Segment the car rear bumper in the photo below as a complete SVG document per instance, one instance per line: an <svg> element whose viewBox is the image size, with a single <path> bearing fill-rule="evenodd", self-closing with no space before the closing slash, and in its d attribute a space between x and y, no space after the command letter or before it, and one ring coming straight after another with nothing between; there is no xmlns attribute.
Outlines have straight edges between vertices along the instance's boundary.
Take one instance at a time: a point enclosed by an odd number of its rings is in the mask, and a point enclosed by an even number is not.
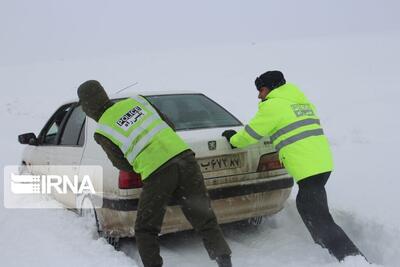
<svg viewBox="0 0 400 267"><path fill-rule="evenodd" d="M260 182L255 182L238 184L233 186L229 186L207 189L211 200L217 200L247 195L257 193L272 191L280 189L291 188L294 184L292 178L283 178L285 179L267 180ZM116 210L119 211L136 211L138 207L139 198L119 198L115 199L109 198L103 198L103 208ZM173 206L178 204L176 200L172 200L169 204L169 206Z"/></svg>
<svg viewBox="0 0 400 267"><path fill-rule="evenodd" d="M287 176L285 178L275 179L266 179L262 181L256 181L224 187L212 188L208 189L213 209L218 219L219 223L225 223L237 221L253 217L274 214L282 209L284 203L290 194L293 183L293 179ZM138 199L111 199L103 198L103 208L97 210L99 219L103 230L109 235L122 237L127 236L134 236L134 225L138 203ZM191 229L191 225L188 223L176 201L172 201L169 205L163 222L162 233L168 233Z"/></svg>

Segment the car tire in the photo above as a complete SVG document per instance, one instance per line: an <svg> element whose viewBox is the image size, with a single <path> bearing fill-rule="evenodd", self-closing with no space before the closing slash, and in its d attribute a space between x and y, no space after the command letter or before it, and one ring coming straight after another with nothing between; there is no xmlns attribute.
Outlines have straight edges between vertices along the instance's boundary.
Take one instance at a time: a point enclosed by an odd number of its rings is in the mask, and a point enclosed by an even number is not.
<svg viewBox="0 0 400 267"><path fill-rule="evenodd" d="M93 226L96 230L96 234L95 238L103 238L112 246L117 250L119 250L120 246L120 241L119 237L115 237L105 234L101 229L96 210L89 196L86 196L83 200L81 206L79 215L82 217L86 217L90 222L92 228Z"/></svg>
<svg viewBox="0 0 400 267"><path fill-rule="evenodd" d="M120 250L120 244L121 246L120 238L118 237L114 237L106 235L102 235L102 236L107 242L109 244L114 247L115 250Z"/></svg>
<svg viewBox="0 0 400 267"><path fill-rule="evenodd" d="M262 216L259 216L255 217L249 218L247 222L248 222L248 224L255 226L261 225L263 223L264 219L264 217Z"/></svg>

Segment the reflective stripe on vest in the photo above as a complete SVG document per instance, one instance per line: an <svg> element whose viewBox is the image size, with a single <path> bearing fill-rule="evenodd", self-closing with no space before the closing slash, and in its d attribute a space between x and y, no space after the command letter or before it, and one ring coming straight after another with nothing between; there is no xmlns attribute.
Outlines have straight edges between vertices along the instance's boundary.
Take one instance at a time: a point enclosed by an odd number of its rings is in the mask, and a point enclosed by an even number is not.
<svg viewBox="0 0 400 267"><path fill-rule="evenodd" d="M169 127L161 118L158 114L156 110L144 99L140 97L131 97L136 101L147 107L146 108L153 114L144 121L135 129L131 132L129 136L125 136L114 129L110 126L105 124L98 123L98 130L103 132L111 136L115 139L120 143L119 147L130 163L134 161L137 156L150 141L155 135L164 129ZM148 131L145 135L144 134L133 147L131 152L127 153L130 149L135 139L146 131ZM147 129L155 120L160 120L160 122L154 126L149 132Z"/></svg>
<svg viewBox="0 0 400 267"><path fill-rule="evenodd" d="M153 129L140 139L140 141L135 145L133 149L127 156L127 158L129 162L133 162L137 156L143 149L154 136L161 131L166 128L168 128L168 125L164 122L163 122L154 127Z"/></svg>
<svg viewBox="0 0 400 267"><path fill-rule="evenodd" d="M143 131L146 128L157 119L161 119L159 115L157 114L153 114L145 121L140 125L127 137L124 136L107 125L101 124L98 125L98 129L108 134L113 136L116 139L122 143L122 145L121 149L124 154L127 152L130 147L132 143Z"/></svg>
<svg viewBox="0 0 400 267"><path fill-rule="evenodd" d="M278 152L280 150L284 147L300 140L313 136L317 136L322 135L324 134L322 129L313 129L315 130L311 130L305 131L290 137L280 142L275 147Z"/></svg>
<svg viewBox="0 0 400 267"><path fill-rule="evenodd" d="M107 125L102 124L98 123L97 130L101 131L107 134L112 136L121 143L124 144L126 143L128 138L116 131L112 128ZM125 153L125 151L122 152Z"/></svg>
<svg viewBox="0 0 400 267"><path fill-rule="evenodd" d="M248 125L246 125L244 129L250 136L257 140L259 140L263 138L264 137L260 135L256 132Z"/></svg>
<svg viewBox="0 0 400 267"><path fill-rule="evenodd" d="M156 114L158 114L156 110L154 108L148 101L143 98L139 96L137 97L131 97L131 98L144 105L151 111Z"/></svg>
<svg viewBox="0 0 400 267"><path fill-rule="evenodd" d="M279 138L281 136L287 133L303 126L305 126L313 124L318 124L319 126L320 122L319 119L310 119L310 118L308 119L301 120L290 124L282 128L275 133L270 137L271 141L273 142Z"/></svg>

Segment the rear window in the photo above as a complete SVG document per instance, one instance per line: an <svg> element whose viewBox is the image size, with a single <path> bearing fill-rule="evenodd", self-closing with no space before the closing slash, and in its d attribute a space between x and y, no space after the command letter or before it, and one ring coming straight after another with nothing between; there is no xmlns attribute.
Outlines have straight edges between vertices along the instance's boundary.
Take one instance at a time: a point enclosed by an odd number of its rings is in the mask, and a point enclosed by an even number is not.
<svg viewBox="0 0 400 267"><path fill-rule="evenodd" d="M146 99L160 111L167 116L167 117L174 125L176 130L186 130L208 128L242 126L241 122L219 105L202 94L182 94L180 95L166 95L146 96Z"/></svg>

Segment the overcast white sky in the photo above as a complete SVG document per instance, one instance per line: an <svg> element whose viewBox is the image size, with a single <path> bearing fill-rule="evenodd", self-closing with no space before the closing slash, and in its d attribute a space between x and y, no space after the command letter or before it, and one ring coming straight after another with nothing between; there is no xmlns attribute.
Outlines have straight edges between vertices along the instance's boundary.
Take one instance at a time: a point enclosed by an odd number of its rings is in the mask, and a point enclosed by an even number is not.
<svg viewBox="0 0 400 267"><path fill-rule="evenodd" d="M210 46L229 43L256 43L279 39L294 39L312 36L366 32L388 31L400 29L400 1L376 0L285 0L275 1L259 0L255 1L217 0L186 1L182 0L154 1L112 0L0 0L0 65L10 65L40 61L48 61L126 53L152 49L159 50L192 46Z"/></svg>

